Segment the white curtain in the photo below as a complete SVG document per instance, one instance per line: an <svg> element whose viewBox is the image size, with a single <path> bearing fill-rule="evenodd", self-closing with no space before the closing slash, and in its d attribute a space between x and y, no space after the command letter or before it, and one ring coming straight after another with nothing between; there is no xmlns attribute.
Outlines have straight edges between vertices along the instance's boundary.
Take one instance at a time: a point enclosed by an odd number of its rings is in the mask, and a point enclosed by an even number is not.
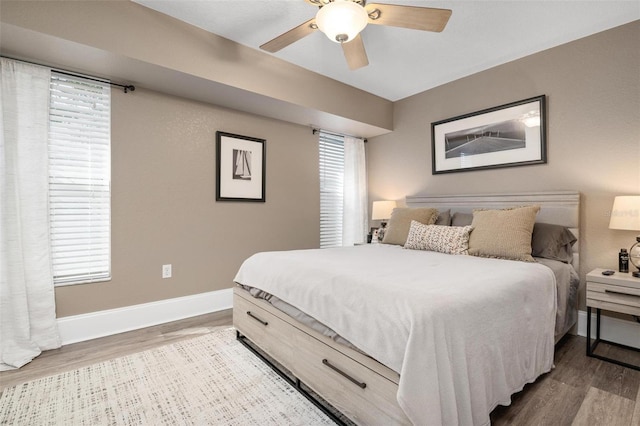
<svg viewBox="0 0 640 426"><path fill-rule="evenodd" d="M366 242L366 236L368 232L368 221L367 182L365 156L364 140L346 136L344 138L344 181L343 204L343 227L342 242L343 246L350 246L356 243Z"/></svg>
<svg viewBox="0 0 640 426"><path fill-rule="evenodd" d="M0 370L7 370L21 367L45 350L59 347L60 343L55 314L55 305L49 237L48 184L48 155L47 148L50 69L4 58L0 58L1 89L0 94L0 309Z"/></svg>

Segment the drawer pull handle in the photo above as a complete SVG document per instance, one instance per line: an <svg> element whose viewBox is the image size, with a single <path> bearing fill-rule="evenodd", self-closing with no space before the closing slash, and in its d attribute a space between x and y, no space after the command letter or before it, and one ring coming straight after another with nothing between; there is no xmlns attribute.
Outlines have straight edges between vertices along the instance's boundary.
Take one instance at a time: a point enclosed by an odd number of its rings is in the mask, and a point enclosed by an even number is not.
<svg viewBox="0 0 640 426"><path fill-rule="evenodd" d="M247 315L259 322L265 326L269 325L268 324L268 322L261 319L254 315L251 311L246 311Z"/></svg>
<svg viewBox="0 0 640 426"><path fill-rule="evenodd" d="M640 296L636 296L636 295L614 290L605 289L605 293L619 294L620 295L632 297L640 297Z"/></svg>
<svg viewBox="0 0 640 426"><path fill-rule="evenodd" d="M327 359L322 359L322 363L338 373L347 379L361 388L364 389L366 388L366 383L360 382L355 379L346 373L342 371L335 366L330 363Z"/></svg>

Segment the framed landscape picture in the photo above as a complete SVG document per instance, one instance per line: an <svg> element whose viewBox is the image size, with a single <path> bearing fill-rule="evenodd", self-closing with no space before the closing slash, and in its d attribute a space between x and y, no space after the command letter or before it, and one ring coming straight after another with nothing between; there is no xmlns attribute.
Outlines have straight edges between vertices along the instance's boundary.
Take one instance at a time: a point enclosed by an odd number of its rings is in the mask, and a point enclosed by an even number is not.
<svg viewBox="0 0 640 426"><path fill-rule="evenodd" d="M266 140L217 131L216 136L216 169L217 173L216 188L216 201L246 201L265 202L265 146Z"/></svg>
<svg viewBox="0 0 640 426"><path fill-rule="evenodd" d="M454 172L547 163L546 143L546 118L545 95L535 97L432 123L432 174L450 173Z"/></svg>

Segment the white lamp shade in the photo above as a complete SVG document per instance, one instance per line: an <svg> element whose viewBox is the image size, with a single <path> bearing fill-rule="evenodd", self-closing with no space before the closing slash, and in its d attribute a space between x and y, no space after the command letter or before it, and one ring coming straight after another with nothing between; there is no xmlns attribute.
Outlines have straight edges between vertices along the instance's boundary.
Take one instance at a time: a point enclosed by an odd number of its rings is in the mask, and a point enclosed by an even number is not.
<svg viewBox="0 0 640 426"><path fill-rule="evenodd" d="M609 227L611 229L640 231L640 195L638 196L616 196L614 200Z"/></svg>
<svg viewBox="0 0 640 426"><path fill-rule="evenodd" d="M316 24L321 31L331 40L335 42L347 42L355 38L365 27L368 21L368 16L366 10L358 4L349 0L336 0L320 8L316 15Z"/></svg>
<svg viewBox="0 0 640 426"><path fill-rule="evenodd" d="M372 220L385 220L390 218L393 210L396 206L396 201L374 201L372 211Z"/></svg>

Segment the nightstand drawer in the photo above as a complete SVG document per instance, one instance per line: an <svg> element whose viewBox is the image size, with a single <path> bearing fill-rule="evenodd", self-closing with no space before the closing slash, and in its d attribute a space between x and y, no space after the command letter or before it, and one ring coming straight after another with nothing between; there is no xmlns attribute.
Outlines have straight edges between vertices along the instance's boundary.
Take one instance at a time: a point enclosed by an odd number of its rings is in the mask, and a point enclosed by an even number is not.
<svg viewBox="0 0 640 426"><path fill-rule="evenodd" d="M587 305L589 306L631 314L640 315L640 287L625 287L617 285L608 284L593 282L587 282Z"/></svg>

